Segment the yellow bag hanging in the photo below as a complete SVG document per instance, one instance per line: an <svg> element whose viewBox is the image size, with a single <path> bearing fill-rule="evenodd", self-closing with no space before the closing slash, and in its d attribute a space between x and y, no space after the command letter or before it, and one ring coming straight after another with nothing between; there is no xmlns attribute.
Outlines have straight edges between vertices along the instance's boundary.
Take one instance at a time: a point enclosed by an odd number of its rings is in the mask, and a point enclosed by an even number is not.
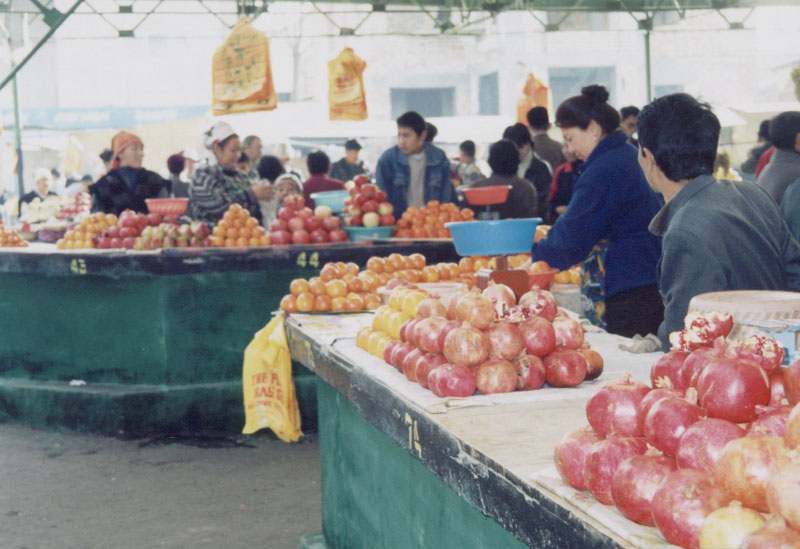
<svg viewBox="0 0 800 549"><path fill-rule="evenodd" d="M355 54L351 48L345 47L336 58L328 62L329 94L329 120L351 120L358 121L367 119L367 110L364 85L362 76L366 66L366 62Z"/></svg>
<svg viewBox="0 0 800 549"><path fill-rule="evenodd" d="M517 102L517 122L528 125L527 116L527 112L532 108L538 106L547 108L548 112L552 113L550 90L542 81L534 76L533 73L528 73L519 98Z"/></svg>
<svg viewBox="0 0 800 549"><path fill-rule="evenodd" d="M230 35L214 54L212 62L212 111L214 115L222 115L234 113L267 110L274 110L277 106L277 97L271 72L269 38L263 33L252 26L247 18L243 17L238 21Z"/></svg>
<svg viewBox="0 0 800 549"><path fill-rule="evenodd" d="M256 334L244 352L243 377L243 385L245 412L245 424L242 434L251 434L265 427L271 428L280 439L286 442L296 442L303 434L300 430L300 414L291 373L291 360L284 329L284 315L276 315L265 327Z"/></svg>

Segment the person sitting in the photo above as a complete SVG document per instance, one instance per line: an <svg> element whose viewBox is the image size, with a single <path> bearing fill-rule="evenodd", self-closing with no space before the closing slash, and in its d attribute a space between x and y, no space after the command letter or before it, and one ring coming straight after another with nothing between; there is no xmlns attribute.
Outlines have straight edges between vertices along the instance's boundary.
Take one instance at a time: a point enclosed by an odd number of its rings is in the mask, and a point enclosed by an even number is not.
<svg viewBox="0 0 800 549"><path fill-rule="evenodd" d="M737 172L737 171L731 168L731 161L729 151L722 150L717 153L714 164L714 176L718 179L724 179L732 181L739 181L742 179Z"/></svg>
<svg viewBox="0 0 800 549"><path fill-rule="evenodd" d="M368 173L363 162L359 160L359 154L362 147L358 141L354 139L350 139L345 142L345 156L331 166L330 177L342 181L351 181L355 176Z"/></svg>
<svg viewBox="0 0 800 549"><path fill-rule="evenodd" d="M305 200L307 206L313 210L315 206L314 201L311 197L311 194L328 191L341 190L345 189L344 183L340 180L329 178L327 174L330 168L330 161L328 155L321 151L312 151L307 158L307 165L310 176L303 184L303 193Z"/></svg>
<svg viewBox="0 0 800 549"><path fill-rule="evenodd" d="M548 132L552 125L549 121L548 110L544 107L538 106L530 109L526 116L532 138L533 146L535 153L553 168L560 166L566 161L562 151L562 144L549 137Z"/></svg>
<svg viewBox="0 0 800 549"><path fill-rule="evenodd" d="M502 204L490 206L490 211L498 214L500 219L515 218L527 218L536 217L538 211L536 193L531 183L516 176L519 162L519 152L515 144L508 140L502 140L490 145L488 162L492 171L492 175L474 183L469 187L502 186L511 186L506 201ZM473 207L477 216L481 216L485 211L485 207Z"/></svg>
<svg viewBox="0 0 800 549"><path fill-rule="evenodd" d="M758 177L757 184L761 186L773 197L776 202L780 203L787 187L800 176L800 111L788 111L779 114L771 120L769 134L776 149L768 163Z"/></svg>
<svg viewBox="0 0 800 549"><path fill-rule="evenodd" d="M628 337L656 333L663 319L663 304L657 288L657 266L660 255L660 241L648 231L648 225L660 208L659 200L648 184L637 161L637 151L627 143L628 135L619 129L620 114L607 103L609 92L601 85L592 85L582 88L581 95L568 98L556 110L556 124L562 131L565 143L583 163L567 210L558 219L544 238L533 244L532 261L544 260L552 267L563 270L583 261L584 276L592 280L583 284L582 291L593 303L593 311L586 310L601 325L605 322L608 332Z"/></svg>
<svg viewBox="0 0 800 549"><path fill-rule="evenodd" d="M259 179L273 183L275 183L278 177L286 172L283 164L278 157L271 155L264 155L261 158L257 167L257 171Z"/></svg>
<svg viewBox="0 0 800 549"><path fill-rule="evenodd" d="M759 126L757 137L757 146L753 148L749 151L747 160L741 165L739 171L751 180L755 178L756 167L760 158L772 145L769 136L769 126L770 120L763 120Z"/></svg>
<svg viewBox="0 0 800 549"><path fill-rule="evenodd" d="M188 198L189 194L189 184L181 179L181 173L184 171L186 162L185 158L181 153L177 153L170 156L167 160L167 165L170 176L169 180L171 185L170 192L170 196L178 198Z"/></svg>
<svg viewBox="0 0 800 549"><path fill-rule="evenodd" d="M215 222L220 219L232 203L238 203L260 222L262 217L258 200L270 200L275 193L271 185L256 184L252 185L248 175L237 169L236 165L241 153L239 137L227 122L218 122L204 133L204 144L213 154L208 163L195 169L193 173L189 190L189 208L192 218L200 221Z"/></svg>
<svg viewBox="0 0 800 549"><path fill-rule="evenodd" d="M112 213L116 215L127 209L142 213L148 213L145 199L168 196L168 182L156 173L143 168L144 148L143 142L138 136L126 131L120 131L112 139L113 158L112 169L89 188L92 199L92 212Z"/></svg>
<svg viewBox="0 0 800 549"><path fill-rule="evenodd" d="M486 178L488 170L484 170L475 158L476 152L476 147L474 142L470 140L465 140L459 146L460 155L459 162L455 168L455 173L461 181L461 184L467 187L471 186L476 182Z"/></svg>
<svg viewBox="0 0 800 549"><path fill-rule="evenodd" d="M547 212L547 199L552 177L550 169L545 162L535 155L529 130L524 124L518 123L505 129L502 138L511 140L517 146L520 153L520 164L516 175L532 183L536 192L538 208L537 217L545 219Z"/></svg>
<svg viewBox="0 0 800 549"><path fill-rule="evenodd" d="M721 125L710 106L685 93L678 93L659 98L643 108L638 119L638 132L640 147L639 162L650 186L664 197L665 204L651 222L650 231L662 240L662 255L659 264L659 289L665 304L664 320L658 332L664 350L669 350L669 333L683 329L690 300L696 295L708 292L739 290L800 290L800 245L792 236L776 204L760 186L745 182L718 180L712 174Z"/></svg>
<svg viewBox="0 0 800 549"><path fill-rule="evenodd" d="M42 201L49 196L59 196L51 190L52 183L52 176L50 170L43 168L37 168L34 173L35 185L35 189L23 195L20 200L20 205L29 203L38 198L41 202Z"/></svg>
<svg viewBox="0 0 800 549"><path fill-rule="evenodd" d="M395 215L398 219L409 206L421 207L433 200L443 203L452 202L454 197L453 187L450 177L450 163L444 151L426 141L427 127L424 118L416 111L409 111L397 118L397 144L383 152L376 167L376 180L378 185L387 195L387 199L393 206Z"/></svg>
<svg viewBox="0 0 800 549"><path fill-rule="evenodd" d="M547 222L552 225L557 220L559 216L565 213L571 199L574 185L579 176L579 168L580 162L575 154L564 143L562 153L567 160L557 167L554 173L548 197L548 217Z"/></svg>

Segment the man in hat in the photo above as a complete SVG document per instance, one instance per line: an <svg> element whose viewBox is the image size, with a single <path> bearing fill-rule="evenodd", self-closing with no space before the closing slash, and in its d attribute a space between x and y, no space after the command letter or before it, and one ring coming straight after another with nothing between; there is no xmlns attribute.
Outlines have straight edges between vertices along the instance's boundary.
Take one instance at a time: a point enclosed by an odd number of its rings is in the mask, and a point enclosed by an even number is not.
<svg viewBox="0 0 800 549"><path fill-rule="evenodd" d="M19 203L24 204L29 203L38 198L43 201L48 196L57 196L57 194L50 190L52 185L52 176L50 171L44 168L37 168L34 173L35 183L35 190L32 191L22 196Z"/></svg>
<svg viewBox="0 0 800 549"><path fill-rule="evenodd" d="M350 139L345 142L345 156L332 165L330 173L331 178L346 182L353 179L356 175L365 174L367 173L362 161L359 160L359 154L362 147L358 141L354 139Z"/></svg>

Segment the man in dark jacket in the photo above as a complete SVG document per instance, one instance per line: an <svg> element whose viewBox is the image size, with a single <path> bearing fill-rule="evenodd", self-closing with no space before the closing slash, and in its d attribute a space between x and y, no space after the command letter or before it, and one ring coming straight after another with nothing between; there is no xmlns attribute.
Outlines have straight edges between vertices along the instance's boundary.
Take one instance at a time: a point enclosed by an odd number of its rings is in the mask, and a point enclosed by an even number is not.
<svg viewBox="0 0 800 549"><path fill-rule="evenodd" d="M113 158L112 170L88 188L92 198L92 212L112 213L118 215L127 208L138 212L147 213L146 199L167 196L169 183L156 173L143 168L144 147L140 137L122 130L112 138Z"/></svg>
<svg viewBox="0 0 800 549"><path fill-rule="evenodd" d="M550 170L542 160L536 156L533 143L528 129L524 124L518 123L504 130L503 138L512 141L518 148L520 155L520 164L517 175L531 183L536 191L537 203L537 211L536 216L546 220L548 207L547 202L552 176Z"/></svg>
<svg viewBox="0 0 800 549"><path fill-rule="evenodd" d="M663 195L666 204L651 222L650 232L662 238L662 255L658 265L659 289L665 303L665 317L658 333L665 351L669 348L669 333L682 329L691 297L708 292L734 290L800 290L800 245L792 236L775 202L758 186L744 182L718 181L712 176L720 129L719 121L710 108L687 94L679 93L657 99L642 110L638 118L638 131L640 147L639 162L651 187Z"/></svg>
<svg viewBox="0 0 800 549"><path fill-rule="evenodd" d="M529 110L527 114L527 119L532 139L534 149L537 155L549 164L551 169L554 170L566 161L562 151L562 144L549 137L548 132L551 126L547 109L544 107L538 106Z"/></svg>
<svg viewBox="0 0 800 549"><path fill-rule="evenodd" d="M359 154L362 147L358 141L354 139L350 139L345 142L345 156L331 166L330 177L342 181L349 181L358 175L367 173L362 161L359 160Z"/></svg>
<svg viewBox="0 0 800 549"><path fill-rule="evenodd" d="M747 176L751 180L755 179L756 168L761 157L772 145L769 135L769 129L770 119L762 121L759 126L757 141L758 145L749 151L748 158L741 166L739 171Z"/></svg>
<svg viewBox="0 0 800 549"><path fill-rule="evenodd" d="M511 186L506 201L501 204L490 206L489 211L498 213L500 219L536 217L538 211L536 193L531 183L516 176L519 162L519 153L514 143L508 140L502 140L490 145L488 163L492 170L492 176L473 183L470 187L498 186L505 185ZM479 219L486 210L485 206L472 207Z"/></svg>

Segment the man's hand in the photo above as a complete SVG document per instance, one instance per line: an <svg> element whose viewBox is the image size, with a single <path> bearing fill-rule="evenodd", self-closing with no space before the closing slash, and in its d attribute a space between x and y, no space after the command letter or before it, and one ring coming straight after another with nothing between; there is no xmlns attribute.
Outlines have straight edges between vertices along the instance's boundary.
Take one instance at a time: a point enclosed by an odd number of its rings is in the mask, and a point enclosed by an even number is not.
<svg viewBox="0 0 800 549"><path fill-rule="evenodd" d="M256 184L251 187L254 194L258 200L263 201L268 201L272 200L275 195L275 189L273 185L263 184Z"/></svg>

